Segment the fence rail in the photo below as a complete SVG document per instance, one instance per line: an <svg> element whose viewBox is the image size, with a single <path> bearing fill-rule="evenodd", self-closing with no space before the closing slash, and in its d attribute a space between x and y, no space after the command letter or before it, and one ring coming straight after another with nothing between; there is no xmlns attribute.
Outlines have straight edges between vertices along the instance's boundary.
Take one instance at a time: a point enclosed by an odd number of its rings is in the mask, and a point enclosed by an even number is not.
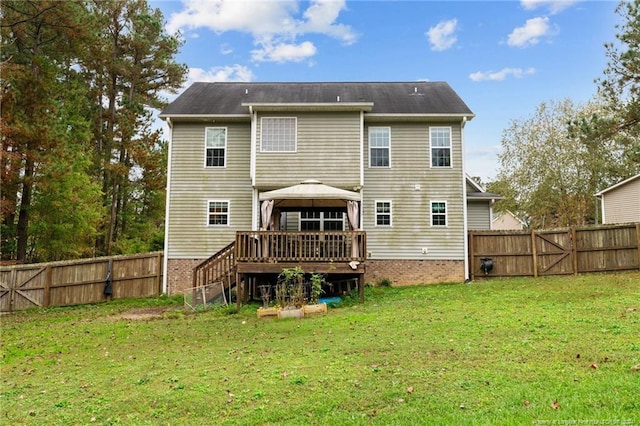
<svg viewBox="0 0 640 426"><path fill-rule="evenodd" d="M94 303L111 299L157 296L162 292L163 252L105 257L80 260L0 267L0 312L7 312L35 307L47 307Z"/></svg>
<svg viewBox="0 0 640 426"><path fill-rule="evenodd" d="M631 224L609 225L552 230L528 231L470 231L468 235L469 243L469 271L471 279L484 274L481 270L482 258L490 258L493 266L489 276L532 276L574 274L581 273L640 269L640 222Z"/></svg>

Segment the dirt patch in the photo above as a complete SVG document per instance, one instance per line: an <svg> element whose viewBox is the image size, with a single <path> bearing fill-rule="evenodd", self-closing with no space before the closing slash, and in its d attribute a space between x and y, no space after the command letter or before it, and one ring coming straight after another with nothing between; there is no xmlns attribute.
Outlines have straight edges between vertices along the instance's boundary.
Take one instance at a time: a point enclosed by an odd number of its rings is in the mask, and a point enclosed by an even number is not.
<svg viewBox="0 0 640 426"><path fill-rule="evenodd" d="M182 309L175 307L171 306L167 307L166 306L162 307L153 307L134 309L115 316L112 318L120 320L145 320L160 319L164 317L165 312L172 311L176 311Z"/></svg>

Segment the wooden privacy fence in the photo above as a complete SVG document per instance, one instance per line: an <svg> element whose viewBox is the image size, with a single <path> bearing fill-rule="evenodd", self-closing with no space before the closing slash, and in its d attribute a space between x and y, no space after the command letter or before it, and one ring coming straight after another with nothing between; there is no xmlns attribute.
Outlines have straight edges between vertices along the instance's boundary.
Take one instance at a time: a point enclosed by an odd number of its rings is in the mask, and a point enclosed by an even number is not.
<svg viewBox="0 0 640 426"><path fill-rule="evenodd" d="M162 291L163 252L105 257L89 259L0 267L0 312L7 312L35 307L47 307L94 303L113 299L136 297L147 297L159 295Z"/></svg>
<svg viewBox="0 0 640 426"><path fill-rule="evenodd" d="M494 267L487 276L532 276L574 274L580 273L640 269L640 223L633 224L609 225L553 230L525 231L470 231L468 235L469 241L469 258L470 276L472 280L476 277L486 275L481 270L482 258L491 258Z"/></svg>

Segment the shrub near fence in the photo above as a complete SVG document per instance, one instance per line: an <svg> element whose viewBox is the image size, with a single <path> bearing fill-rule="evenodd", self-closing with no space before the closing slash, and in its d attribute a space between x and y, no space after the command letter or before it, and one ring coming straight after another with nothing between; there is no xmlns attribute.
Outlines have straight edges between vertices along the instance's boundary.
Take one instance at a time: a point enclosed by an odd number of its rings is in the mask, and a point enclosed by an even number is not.
<svg viewBox="0 0 640 426"><path fill-rule="evenodd" d="M92 303L121 298L158 296L162 291L163 252L105 257L80 260L0 267L0 312L7 312L35 307L61 306ZM108 279L112 295L104 294Z"/></svg>
<svg viewBox="0 0 640 426"><path fill-rule="evenodd" d="M471 279L484 275L480 267L482 258L492 258L493 268L488 276L529 276L575 274L587 272L595 272L640 269L640 222L631 224L609 225L552 230L526 231L470 231L468 235L469 243L469 263Z"/></svg>

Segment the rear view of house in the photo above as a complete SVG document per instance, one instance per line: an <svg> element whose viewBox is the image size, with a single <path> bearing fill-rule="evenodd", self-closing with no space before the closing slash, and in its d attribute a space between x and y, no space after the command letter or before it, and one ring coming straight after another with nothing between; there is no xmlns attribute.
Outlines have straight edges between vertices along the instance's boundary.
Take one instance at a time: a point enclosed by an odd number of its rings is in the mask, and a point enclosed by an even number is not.
<svg viewBox="0 0 640 426"><path fill-rule="evenodd" d="M359 283L387 278L400 285L464 280L466 268L467 188L463 160L464 126L475 115L445 82L366 83L195 83L161 113L172 129L169 156L165 251L166 255L166 290L174 292L197 283L202 284L226 275L231 282L273 274L285 267L301 264L306 271L358 277ZM226 267L211 266L224 256ZM202 278L191 279L194 268L202 273Z"/></svg>

